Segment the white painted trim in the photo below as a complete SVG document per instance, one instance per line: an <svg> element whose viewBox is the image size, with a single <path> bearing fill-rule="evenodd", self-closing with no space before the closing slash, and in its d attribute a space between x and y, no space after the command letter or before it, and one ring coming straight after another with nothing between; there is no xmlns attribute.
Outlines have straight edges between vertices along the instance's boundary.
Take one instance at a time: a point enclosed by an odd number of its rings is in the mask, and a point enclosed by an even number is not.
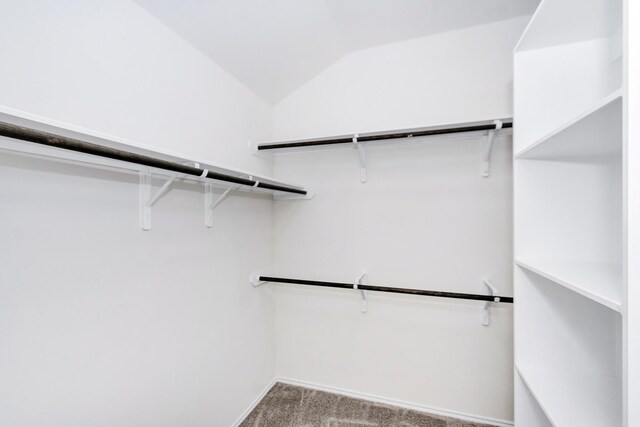
<svg viewBox="0 0 640 427"><path fill-rule="evenodd" d="M260 402L265 396L268 392L275 384L275 383L279 381L277 378L273 378L267 385L254 400L250 405L235 421L230 427L238 427L251 412Z"/></svg>
<svg viewBox="0 0 640 427"><path fill-rule="evenodd" d="M471 415L455 411L441 409L403 401L385 398L365 393L328 386L315 384L288 378L275 378L274 384L278 382L342 395L346 396L375 402L404 408L421 412L426 412L431 414L460 419L467 421L494 425L498 427L511 427L514 425L512 421L499 420L487 417Z"/></svg>

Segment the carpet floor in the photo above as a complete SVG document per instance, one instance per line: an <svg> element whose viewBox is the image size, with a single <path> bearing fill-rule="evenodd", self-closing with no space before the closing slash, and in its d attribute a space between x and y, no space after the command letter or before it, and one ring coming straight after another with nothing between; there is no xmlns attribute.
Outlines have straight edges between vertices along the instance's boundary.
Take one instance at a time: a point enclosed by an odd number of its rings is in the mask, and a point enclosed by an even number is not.
<svg viewBox="0 0 640 427"><path fill-rule="evenodd" d="M479 424L378 403L311 389L280 383L276 383L255 408L240 425L240 427L491 427L485 424Z"/></svg>

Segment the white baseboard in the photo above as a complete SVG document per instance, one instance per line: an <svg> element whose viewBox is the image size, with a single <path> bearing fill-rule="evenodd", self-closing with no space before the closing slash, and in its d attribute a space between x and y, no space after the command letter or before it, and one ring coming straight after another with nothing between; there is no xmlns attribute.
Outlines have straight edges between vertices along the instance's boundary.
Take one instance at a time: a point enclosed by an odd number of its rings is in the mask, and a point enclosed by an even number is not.
<svg viewBox="0 0 640 427"><path fill-rule="evenodd" d="M268 392L275 384L278 381L277 378L273 378L254 400L251 404L236 420L231 427L238 427L242 422L251 412L265 396Z"/></svg>
<svg viewBox="0 0 640 427"><path fill-rule="evenodd" d="M255 407L271 388L278 382L322 391L375 402L395 406L426 413L460 419L472 422L488 424L500 427L513 427L513 422L486 417L467 414L455 411L434 408L429 406L391 399L365 393L323 385L316 384L288 378L277 377L272 380L251 405L235 422L231 427L237 427L244 419Z"/></svg>
<svg viewBox="0 0 640 427"><path fill-rule="evenodd" d="M328 392L365 400L401 407L407 409L460 419L473 422L490 424L500 427L513 427L513 422L485 417L466 414L455 411L445 410L403 401L391 399L355 391L328 386L310 383L288 378L276 378L275 382L279 382Z"/></svg>

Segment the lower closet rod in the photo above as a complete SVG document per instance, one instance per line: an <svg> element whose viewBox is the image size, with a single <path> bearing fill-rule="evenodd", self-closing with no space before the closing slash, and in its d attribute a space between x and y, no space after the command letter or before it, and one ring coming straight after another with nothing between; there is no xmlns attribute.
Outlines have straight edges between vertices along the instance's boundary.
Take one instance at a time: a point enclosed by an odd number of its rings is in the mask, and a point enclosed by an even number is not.
<svg viewBox="0 0 640 427"><path fill-rule="evenodd" d="M204 177L215 180L233 183L250 187L256 187L271 190L306 195L306 190L281 185L273 184L212 171L139 154L79 140L20 126L0 122L0 135L10 138L63 149L117 160L194 176Z"/></svg>
<svg viewBox="0 0 640 427"><path fill-rule="evenodd" d="M452 292L401 288L359 284L356 289L361 290L415 295L449 298L474 300L505 303L513 303L513 297L497 296L477 294L458 293ZM264 276L260 276L259 280L265 282L283 283L292 284L348 289L354 289L354 285L351 283L329 282L298 279L283 278Z"/></svg>

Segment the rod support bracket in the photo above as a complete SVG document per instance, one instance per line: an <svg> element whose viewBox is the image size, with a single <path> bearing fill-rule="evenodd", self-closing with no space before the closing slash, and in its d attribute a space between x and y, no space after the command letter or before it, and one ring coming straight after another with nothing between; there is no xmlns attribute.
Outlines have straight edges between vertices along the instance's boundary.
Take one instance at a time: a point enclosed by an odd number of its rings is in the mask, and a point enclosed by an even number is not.
<svg viewBox="0 0 640 427"><path fill-rule="evenodd" d="M493 123L496 128L487 132L486 139L483 145L482 150L482 177L490 177L490 158L495 137L496 132L503 128L503 124L501 120L494 120Z"/></svg>
<svg viewBox="0 0 640 427"><path fill-rule="evenodd" d="M266 283L268 282L260 280L260 277L264 275L274 275L275 273L275 269L274 267L270 267L265 269L254 271L254 272L250 274L249 279L250 284L254 287L257 287Z"/></svg>
<svg viewBox="0 0 640 427"><path fill-rule="evenodd" d="M360 292L361 302L361 313L367 313L368 309L368 304L366 292L365 290L359 289L359 286L365 284L367 277L367 273L363 272L354 282L353 289Z"/></svg>
<svg viewBox="0 0 640 427"><path fill-rule="evenodd" d="M233 187L228 188L216 199L213 191L214 185L208 182L205 183L204 207L205 223L206 227L211 228L213 227L213 214L214 210L229 194L232 191Z"/></svg>
<svg viewBox="0 0 640 427"><path fill-rule="evenodd" d="M490 310L492 302L486 301L484 305L482 323L485 327L490 325ZM500 302L500 298L496 296L498 294L498 290L487 280L483 280L483 284L488 288L490 296L494 296L494 302Z"/></svg>
<svg viewBox="0 0 640 427"><path fill-rule="evenodd" d="M273 196L273 200L278 201L287 201L306 200L310 200L314 198L316 194L314 190L307 188L304 190L308 193L305 195L286 193L275 193Z"/></svg>
<svg viewBox="0 0 640 427"><path fill-rule="evenodd" d="M355 133L353 137L352 141L355 145L358 151L360 164L360 179L361 183L367 183L367 176L366 153L365 148L362 143L358 141L359 134Z"/></svg>
<svg viewBox="0 0 640 427"><path fill-rule="evenodd" d="M275 157L273 152L269 152L272 150L259 150L258 148L258 144L250 140L249 139L247 144L250 151L252 155L261 159L270 160L268 161L273 161Z"/></svg>

